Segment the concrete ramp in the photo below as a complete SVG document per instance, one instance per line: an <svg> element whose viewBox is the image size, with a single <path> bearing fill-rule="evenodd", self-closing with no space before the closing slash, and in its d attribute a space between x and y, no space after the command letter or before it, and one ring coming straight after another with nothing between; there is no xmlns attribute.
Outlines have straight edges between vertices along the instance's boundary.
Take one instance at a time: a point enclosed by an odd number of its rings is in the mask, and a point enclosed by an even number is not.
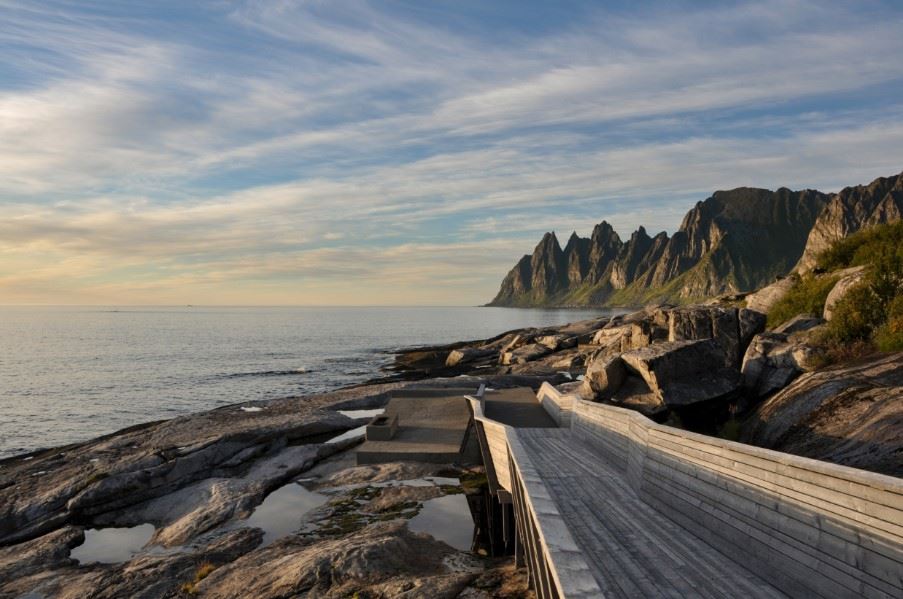
<svg viewBox="0 0 903 599"><path fill-rule="evenodd" d="M468 463L478 459L478 455L461 454L470 415L464 395L477 392L475 388L438 388L405 390L393 393L384 413L390 419L398 417L397 429L390 440L366 440L357 451L357 464L368 464L401 461L412 461L434 463Z"/></svg>

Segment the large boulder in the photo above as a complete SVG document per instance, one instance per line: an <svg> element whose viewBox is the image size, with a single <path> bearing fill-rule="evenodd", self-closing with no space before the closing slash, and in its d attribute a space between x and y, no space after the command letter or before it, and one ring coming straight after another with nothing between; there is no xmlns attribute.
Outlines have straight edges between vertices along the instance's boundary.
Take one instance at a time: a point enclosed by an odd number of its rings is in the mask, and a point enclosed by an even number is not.
<svg viewBox="0 0 903 599"><path fill-rule="evenodd" d="M503 352L500 357L501 364L505 365L522 364L536 360L549 354L551 351L547 346L536 343L531 343L509 351Z"/></svg>
<svg viewBox="0 0 903 599"><path fill-rule="evenodd" d="M826 322L820 317L810 314L800 314L787 321L773 330L778 333L790 334L804 332L812 329Z"/></svg>
<svg viewBox="0 0 903 599"><path fill-rule="evenodd" d="M573 336L569 336L561 334L553 334L536 337L535 342L546 347L551 351L574 348L577 344L577 338Z"/></svg>
<svg viewBox="0 0 903 599"><path fill-rule="evenodd" d="M773 331L757 335L750 344L745 353L741 369L744 387L762 398L785 387L802 373L816 369L821 351L806 342L806 335ZM804 333L812 329L804 329Z"/></svg>
<svg viewBox="0 0 903 599"><path fill-rule="evenodd" d="M760 289L757 291L746 296L745 301L747 308L766 315L776 303L785 296L788 291L795 285L795 278L790 276L779 279L773 283Z"/></svg>
<svg viewBox="0 0 903 599"><path fill-rule="evenodd" d="M585 374L581 393L583 397L598 399L609 398L619 390L627 374L624 362L618 355L613 357L603 357L593 360L589 365Z"/></svg>
<svg viewBox="0 0 903 599"><path fill-rule="evenodd" d="M903 437L900 433L903 422L903 352L876 357L864 362L838 366L804 374L760 406L749 420L741 440L759 446L899 477L903 476Z"/></svg>
<svg viewBox="0 0 903 599"><path fill-rule="evenodd" d="M834 310L838 302L843 299L850 289L860 282L865 276L865 266L859 266L839 271L840 278L831 290L826 298L823 313L823 318L828 321L832 318Z"/></svg>
<svg viewBox="0 0 903 599"><path fill-rule="evenodd" d="M623 353L621 357L627 367L641 377L662 404L666 406L682 406L727 396L737 391L740 385L739 371L725 366L723 349L716 339L706 340L665 342Z"/></svg>
<svg viewBox="0 0 903 599"><path fill-rule="evenodd" d="M755 334L764 330L765 316L752 310L709 306L689 306L670 310L668 322L669 331L668 341L673 342L691 340L714 339L720 349L723 366L728 367L739 368L746 346Z"/></svg>
<svg viewBox="0 0 903 599"><path fill-rule="evenodd" d="M491 349L483 348L464 347L450 351L445 363L446 367L453 367L462 364L468 363L494 355L495 351Z"/></svg>

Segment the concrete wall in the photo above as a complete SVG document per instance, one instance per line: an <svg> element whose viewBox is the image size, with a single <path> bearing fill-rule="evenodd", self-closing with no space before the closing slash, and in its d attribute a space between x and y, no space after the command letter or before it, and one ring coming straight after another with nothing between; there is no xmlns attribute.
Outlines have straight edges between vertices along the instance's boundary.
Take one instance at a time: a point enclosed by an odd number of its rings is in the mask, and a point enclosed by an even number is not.
<svg viewBox="0 0 903 599"><path fill-rule="evenodd" d="M640 498L713 546L794 597L903 597L903 480L687 432L656 424L636 412L572 398L571 430L623 470ZM550 404L562 405L568 402L546 389Z"/></svg>

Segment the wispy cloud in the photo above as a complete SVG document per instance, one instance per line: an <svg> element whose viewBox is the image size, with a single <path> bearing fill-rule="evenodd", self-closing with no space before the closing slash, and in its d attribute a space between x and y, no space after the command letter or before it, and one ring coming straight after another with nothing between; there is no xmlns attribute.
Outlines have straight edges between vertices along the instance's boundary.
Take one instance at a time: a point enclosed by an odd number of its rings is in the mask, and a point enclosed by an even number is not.
<svg viewBox="0 0 903 599"><path fill-rule="evenodd" d="M230 3L136 3L128 11L115 4L0 2L0 49L9 60L0 69L0 301L168 302L345 303L364 296L375 302L477 303L490 297L506 269L548 229L586 233L604 217L625 237L640 223L652 231L675 229L685 209L715 189L743 185L836 188L903 170L903 63L902 12L882 3L758 2L712 8L660 5L625 11L565 7L555 22L491 22L479 8L437 5L422 9L394 3L251 1Z"/></svg>

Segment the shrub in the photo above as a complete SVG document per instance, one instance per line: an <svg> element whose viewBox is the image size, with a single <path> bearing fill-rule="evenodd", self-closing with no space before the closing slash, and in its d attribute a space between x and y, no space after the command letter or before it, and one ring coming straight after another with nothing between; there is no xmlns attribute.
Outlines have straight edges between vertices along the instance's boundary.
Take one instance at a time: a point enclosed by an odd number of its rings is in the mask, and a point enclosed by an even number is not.
<svg viewBox="0 0 903 599"><path fill-rule="evenodd" d="M817 259L818 267L827 271L835 270L852 266L865 265L873 263L875 257L889 250L895 253L903 252L903 221L898 221L893 223L867 228L836 242L829 248L820 254Z"/></svg>
<svg viewBox="0 0 903 599"><path fill-rule="evenodd" d="M886 307L868 282L865 280L849 289L843 299L835 305L832 316L827 328L830 339L840 343L869 338L874 330L886 320Z"/></svg>
<svg viewBox="0 0 903 599"><path fill-rule="evenodd" d="M794 286L772 307L767 316L769 327L776 327L797 315L807 313L821 316L827 296L838 280L837 276L809 276L798 279Z"/></svg>

